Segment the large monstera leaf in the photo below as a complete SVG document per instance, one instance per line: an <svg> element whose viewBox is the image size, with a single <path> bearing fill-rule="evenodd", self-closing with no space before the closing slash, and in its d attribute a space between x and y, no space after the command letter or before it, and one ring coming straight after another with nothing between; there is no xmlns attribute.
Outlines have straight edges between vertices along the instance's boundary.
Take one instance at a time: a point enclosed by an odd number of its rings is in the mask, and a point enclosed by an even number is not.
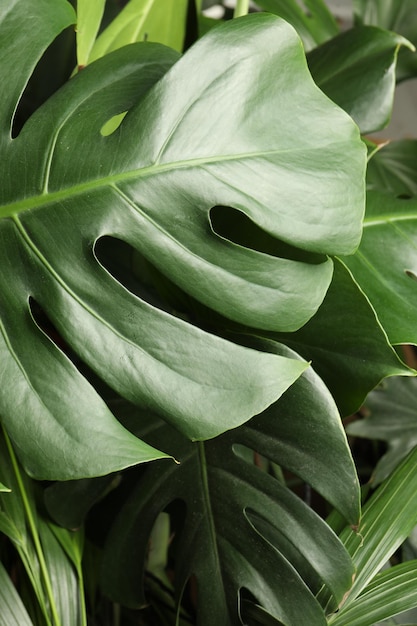
<svg viewBox="0 0 417 626"><path fill-rule="evenodd" d="M152 526L161 512L183 503L185 512L182 523L175 523L171 532L176 532L169 563L177 599L181 600L187 581L194 580L197 593L193 595L198 624L206 626L239 624L239 592L246 590L275 618L287 626L306 624L317 626L326 624L325 613L335 610L352 583L353 572L350 561L337 538L319 516L281 482L260 468L253 460L262 455L299 475L336 506L350 523L357 523L359 511L358 486L353 465L338 414L330 393L310 368L285 395L265 412L238 428L208 442L189 442L161 421L136 417L136 426L150 442L163 441L180 461L179 466L161 461L148 466L120 513L107 542L103 572L105 589L113 598L131 606L141 606L147 602L141 588ZM337 467L329 463L329 456L338 457ZM130 412L130 426L135 422L135 409ZM290 351L276 345L275 349L289 355ZM65 500L57 499L65 508Z"/></svg>
<svg viewBox="0 0 417 626"><path fill-rule="evenodd" d="M307 70L301 44L293 29L275 16L256 15L220 27L204 38L179 60L176 52L155 44L137 44L114 52L87 67L37 110L15 138L12 131L14 111L35 63L56 33L74 20L72 10L64 0L16 0L0 11L1 81L7 88L1 98L0 127L2 178L0 193L0 252L1 376L0 415L28 471L40 477L72 478L101 474L161 455L123 430L81 371L87 367L128 400L152 408L190 439L203 440L240 425L269 406L297 379L306 365L295 360L232 343L159 309L134 294L110 273L96 251L103 237L121 240L136 250L178 287L229 319L261 329L289 331L299 328L314 314L324 297L332 276L331 254L351 254L361 237L365 151L353 121L318 91ZM245 246L225 237L216 219L221 207L231 207L238 217L250 222ZM273 250L257 249L251 238L251 228L268 234ZM129 111L118 130L107 136L100 131L112 116ZM68 348L65 352L44 333L41 318L56 330Z"/></svg>

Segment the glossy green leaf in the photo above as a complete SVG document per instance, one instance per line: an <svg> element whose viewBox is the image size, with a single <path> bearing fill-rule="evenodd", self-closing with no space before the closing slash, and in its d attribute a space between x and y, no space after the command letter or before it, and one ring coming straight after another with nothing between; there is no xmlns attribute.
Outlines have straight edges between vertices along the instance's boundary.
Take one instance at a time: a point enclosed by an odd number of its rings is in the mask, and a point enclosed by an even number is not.
<svg viewBox="0 0 417 626"><path fill-rule="evenodd" d="M413 528L417 523L417 449L414 449L385 482L381 484L364 507L360 524L356 531L348 528L341 534L341 538L353 560L356 570L356 575L351 589L340 611L340 616L351 606L355 606L355 600L367 587L370 582L408 536Z"/></svg>
<svg viewBox="0 0 417 626"><path fill-rule="evenodd" d="M309 50L338 34L339 28L335 19L323 0L303 0L306 9L305 11L296 0L257 0L257 4L262 8L283 18L293 26L297 31L303 42L305 49Z"/></svg>
<svg viewBox="0 0 417 626"><path fill-rule="evenodd" d="M323 91L335 102L351 115L363 134L381 129L388 124L391 115L395 86L395 71L399 46L413 47L408 41L399 35L374 27L364 26L351 29L330 40L309 53L308 58L309 67L316 82Z"/></svg>
<svg viewBox="0 0 417 626"><path fill-rule="evenodd" d="M90 54L97 36L99 29L105 6L105 0L77 0L77 23L76 28L77 62L79 69L88 64Z"/></svg>
<svg viewBox="0 0 417 626"><path fill-rule="evenodd" d="M130 0L122 10L104 31L99 36L91 51L90 62L99 58L121 47L135 42L146 41L158 42L180 51L183 47L185 33L186 15L188 0Z"/></svg>
<svg viewBox="0 0 417 626"><path fill-rule="evenodd" d="M350 435L385 441L388 445L388 450L380 459L373 473L372 480L373 484L378 484L388 476L403 459L417 444L417 379L412 379L395 378L385 382L383 386L369 395L366 402L366 417L351 424L347 427L347 431Z"/></svg>
<svg viewBox="0 0 417 626"><path fill-rule="evenodd" d="M414 373L404 366L392 348L365 295L358 287L343 263L337 261L332 282L325 299L315 316L301 329L295 333L280 335L281 340L308 360L327 385L336 401L340 412L345 416L354 413L363 403L368 393L386 376L410 375Z"/></svg>
<svg viewBox="0 0 417 626"><path fill-rule="evenodd" d="M367 187L372 190L387 192L398 197L401 196L405 197L417 195L417 140L405 139L388 143L377 150L369 161L367 171Z"/></svg>
<svg viewBox="0 0 417 626"><path fill-rule="evenodd" d="M417 606L417 561L413 560L391 567L377 574L372 581L350 607L328 622L333 626L372 626L377 622L399 614Z"/></svg>
<svg viewBox="0 0 417 626"><path fill-rule="evenodd" d="M270 405L299 377L305 364L231 343L150 304L145 296L137 296L111 275L98 251L102 238L119 239L133 247L175 284L220 314L251 326L281 330L297 329L318 309L331 279L332 263L325 255L352 253L361 237L365 151L353 122L321 93L310 78L298 38L291 27L275 16L260 14L233 21L209 33L177 62L177 54L154 43L127 46L86 67L30 118L17 138L10 138L10 119L29 72L25 57L15 59L7 43L30 38L24 27L29 0L15 0L13 20L6 14L0 23L5 64L0 71L9 88L2 110L0 137L5 183L1 188L0 220L2 365L0 413L28 471L42 478L72 478L102 474L159 456L121 428L80 370L84 363L127 399L152 408L192 439L205 439L241 424ZM223 237L216 217L227 206L233 207L240 219L248 221L255 234L262 229L274 244L274 254L251 248L250 241L243 247ZM44 10L53 0L36 5L44 30L43 48L56 31ZM128 113L117 130L105 138L100 131L107 120L128 109ZM53 341L44 334L38 309L48 320ZM294 118L294 106L300 107L300 116ZM69 350L75 364L63 353Z"/></svg>
<svg viewBox="0 0 417 626"><path fill-rule="evenodd" d="M0 626L34 626L21 599L18 594L15 587L9 577L1 562L0 563Z"/></svg>
<svg viewBox="0 0 417 626"><path fill-rule="evenodd" d="M252 593L267 612L289 626L296 626L304 622L316 625L325 624L324 611L314 596L324 584L330 592L334 608L350 586L353 573L350 561L327 525L295 495L278 481L242 456L240 447L258 453L298 474L326 497L334 502L353 523L357 523L359 512L359 491L354 468L339 417L330 395L318 377L310 369L277 403L245 425L208 442L195 444L187 442L161 423L141 415L137 415L138 428L146 430L150 442L163 441L181 462L178 466L156 463L149 466L131 495L114 526L107 546L103 571L106 591L122 602L139 606L144 600L136 584L142 577L149 536L157 515L173 502L183 501L186 511L183 526L176 530L178 541L170 562L175 571L176 590L180 597L188 579L195 575L198 589L198 624L237 624L238 593L243 587ZM338 457L338 465L329 463L329 456Z"/></svg>
<svg viewBox="0 0 417 626"><path fill-rule="evenodd" d="M369 299L391 343L395 344L408 343L417 343L417 329L415 312L417 308L417 291L416 287L417 267L417 254L415 243L417 232L417 201L412 199L400 199L374 191L369 191L368 197L363 236L359 249L354 256L343 258L355 279Z"/></svg>
<svg viewBox="0 0 417 626"><path fill-rule="evenodd" d="M417 0L354 0L353 4L356 22L362 24L366 24L378 26L387 30L393 31L405 37L415 45L417 45ZM400 52L397 74L397 80L403 80L417 75L417 56L410 50L402 49Z"/></svg>

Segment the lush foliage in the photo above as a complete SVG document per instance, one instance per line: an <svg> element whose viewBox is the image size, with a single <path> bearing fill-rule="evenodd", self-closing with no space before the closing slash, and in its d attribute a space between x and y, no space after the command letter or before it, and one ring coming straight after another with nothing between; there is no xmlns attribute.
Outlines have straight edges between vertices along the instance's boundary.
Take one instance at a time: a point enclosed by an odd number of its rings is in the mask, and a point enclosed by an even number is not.
<svg viewBox="0 0 417 626"><path fill-rule="evenodd" d="M394 2L355 2L355 26L344 33L322 0L306 0L307 12L294 0L261 0L257 12L247 16L247 3L238 1L233 21L205 20L200 3L182 0L130 0L122 10L115 1L79 0L75 9L65 0L14 0L0 10L0 79L5 88L0 104L1 183L0 188L0 415L3 429L0 444L0 626L67 626L141 624L368 626L416 606L417 560L405 560L382 570L417 525L415 437L404 436L402 423L393 436L388 412L351 425L350 433L393 442L377 469L378 489L361 505L360 483L341 418L358 410L373 387L389 376L392 412L413 392L415 371L401 360L393 345L415 343L416 216L415 141L380 147L364 135L382 128L390 119L398 59L401 80L416 75L410 0L399 17Z"/></svg>

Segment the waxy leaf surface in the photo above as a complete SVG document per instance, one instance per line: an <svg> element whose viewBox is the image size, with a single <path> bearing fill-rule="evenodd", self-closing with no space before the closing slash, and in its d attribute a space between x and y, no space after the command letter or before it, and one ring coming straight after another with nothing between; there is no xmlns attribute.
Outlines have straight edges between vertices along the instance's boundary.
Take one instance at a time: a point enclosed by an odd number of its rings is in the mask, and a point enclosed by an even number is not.
<svg viewBox="0 0 417 626"><path fill-rule="evenodd" d="M345 257L344 261L351 271L356 281L369 299L392 344L417 343L416 311L417 303L417 249L416 245L417 229L417 201L412 198L398 198L388 194L369 190L363 236L359 249L352 257Z"/></svg>
<svg viewBox="0 0 417 626"><path fill-rule="evenodd" d="M0 251L1 379L0 414L28 471L42 478L72 478L102 474L160 455L123 430L81 371L87 366L121 395L160 414L190 439L207 439L243 423L273 403L300 375L307 364L271 353L243 347L201 329L136 295L110 273L96 251L102 239L120 239L142 255L173 283L210 308L235 321L259 328L290 332L303 325L318 309L332 278L332 262L327 255L352 253L360 241L363 210L365 150L353 121L320 92L309 75L300 41L292 28L275 16L258 14L216 28L178 60L178 53L153 43L127 46L89 65L33 114L16 138L11 132L14 110L37 59L54 35L74 18L66 2L15 0L10 10L0 13L1 81L8 86L0 110L0 150L4 167L0 198ZM275 242L272 253L251 245L250 228L245 246L225 237L210 215L228 206ZM101 130L111 117L127 111L126 117L114 133L104 136ZM29 5L37 22L25 20Z"/></svg>
<svg viewBox="0 0 417 626"><path fill-rule="evenodd" d="M114 598L135 607L146 601L139 584L143 579L149 536L159 513L182 501L185 510L183 523L175 531L175 547L172 553L177 599L181 600L183 589L190 578L195 576L197 589L197 623L206 626L238 624L239 593L243 588L252 593L268 613L290 626L306 622L315 626L326 624L325 609L315 597L324 584L329 594L330 604L335 609L351 584L353 572L350 561L327 525L303 502L278 480L258 467L254 461L260 455L296 473L336 505L350 523L357 524L359 517L359 490L354 467L334 402L322 382L312 370L308 370L287 393L264 413L241 427L208 442L190 443L160 422L140 415L136 418L137 427L149 443L163 441L172 454L181 461L179 465L161 462L150 465L128 499L113 528L105 551L104 582L106 590ZM338 456L338 465L328 463L331 455ZM58 509L62 522L65 515L58 498ZM129 421L132 428L135 420L133 410ZM275 346L286 354L292 354L288 349Z"/></svg>

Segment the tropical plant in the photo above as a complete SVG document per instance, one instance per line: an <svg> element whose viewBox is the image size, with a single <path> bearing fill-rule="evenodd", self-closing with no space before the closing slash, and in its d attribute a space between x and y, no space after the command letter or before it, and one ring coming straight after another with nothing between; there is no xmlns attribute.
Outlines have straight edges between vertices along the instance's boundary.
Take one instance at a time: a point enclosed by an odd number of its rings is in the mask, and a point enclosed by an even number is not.
<svg viewBox="0 0 417 626"><path fill-rule="evenodd" d="M121 10L105 1L77 2L77 16L67 0L14 0L0 10L0 77L6 88L0 104L0 152L3 164L0 191L0 382L0 414L3 427L0 462L1 626L83 626L87 624L299 624L365 626L416 605L414 561L377 573L417 522L413 452L365 505L361 522L359 481L340 417L356 411L370 390L388 376L415 374L399 358L391 344L413 342L412 325L396 318L404 290L411 294L412 264L405 266L400 250L412 258L412 244L397 245L393 214L412 223L413 209L377 186L371 174L364 218L366 156L378 164L378 146L360 135L382 127L389 118L395 85L395 66L399 49L413 46L400 34L361 24L343 34L321 0L309 1L311 17L290 1L284 16L300 33L277 15L258 13L218 25L181 55L195 35L199 2L132 0ZM56 91L39 95L34 87L45 66L45 51L59 33L66 37L77 20L77 38ZM370 614L367 606L385 593L382 609ZM258 3L279 14L283 2ZM247 14L247 2L239 2L234 15ZM320 507L311 506L310 494L320 494ZM397 515L400 498L408 499L403 515ZM386 252L382 259L378 247L382 236ZM388 257L390 276L383 282Z"/></svg>

